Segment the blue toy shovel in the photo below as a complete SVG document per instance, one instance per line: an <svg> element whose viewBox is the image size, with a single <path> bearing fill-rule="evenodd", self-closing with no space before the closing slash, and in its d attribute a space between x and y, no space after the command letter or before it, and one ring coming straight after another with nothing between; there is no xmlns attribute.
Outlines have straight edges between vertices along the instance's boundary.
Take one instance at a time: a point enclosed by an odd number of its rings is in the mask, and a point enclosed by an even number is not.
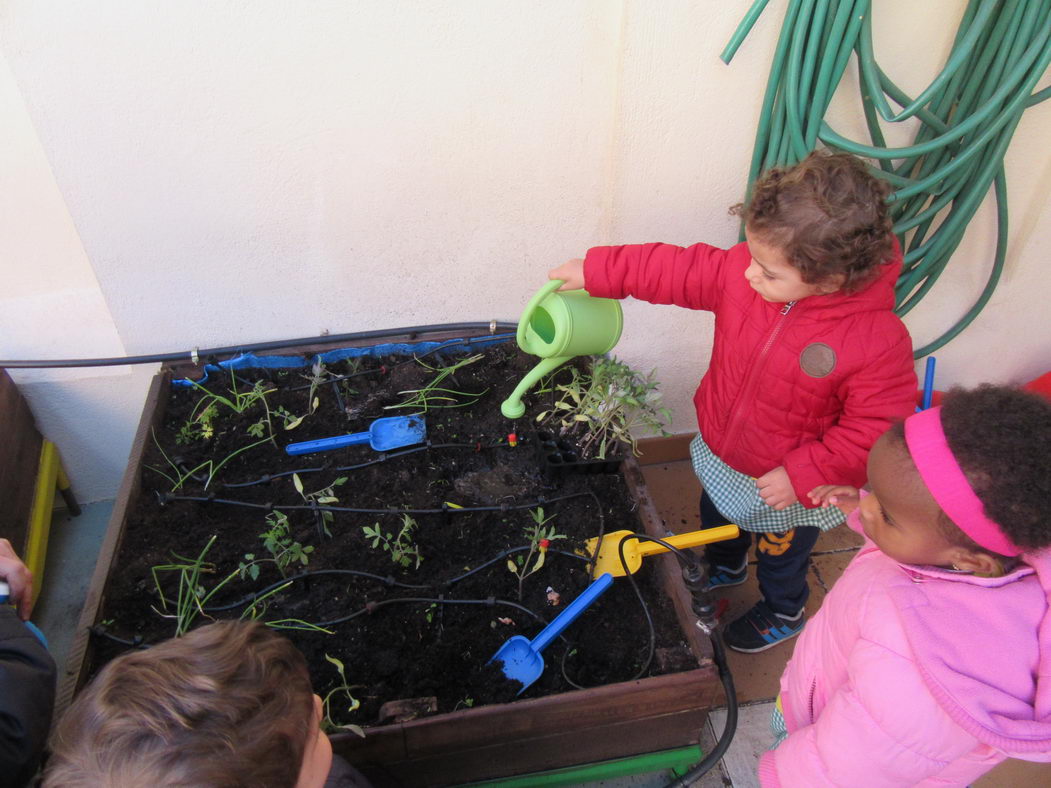
<svg viewBox="0 0 1051 788"><path fill-rule="evenodd" d="M561 613L553 620L531 641L520 635L513 636L504 643L488 662L501 661L503 665L503 671L506 677L521 682L520 694L540 677L544 669L544 662L540 652L547 646L578 618L581 613L609 588L613 581L613 576L608 572L598 578Z"/></svg>
<svg viewBox="0 0 1051 788"><path fill-rule="evenodd" d="M419 416L379 418L372 422L368 431L290 444L285 448L288 455L300 455L331 450L349 446L368 443L375 451L386 451L423 442L426 436L425 420Z"/></svg>

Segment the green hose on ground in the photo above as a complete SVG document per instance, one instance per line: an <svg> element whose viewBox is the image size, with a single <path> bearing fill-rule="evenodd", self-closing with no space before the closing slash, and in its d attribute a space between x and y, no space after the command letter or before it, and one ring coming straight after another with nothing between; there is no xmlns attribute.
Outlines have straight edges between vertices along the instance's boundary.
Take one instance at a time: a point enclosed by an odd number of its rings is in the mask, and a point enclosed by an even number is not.
<svg viewBox="0 0 1051 788"><path fill-rule="evenodd" d="M985 195L992 187L997 209L997 242L993 264L984 290L962 318L937 339L914 352L916 359L930 354L954 338L972 322L992 296L1005 262L1008 219L1003 158L1025 109L1051 97L1051 87L1032 92L1051 62L1051 0L969 0L944 67L918 96L911 98L894 83L874 59L870 0L789 0L766 88L749 173L749 188L761 172L773 166L790 166L803 158L819 144L875 161L872 172L892 184L891 215L906 261L896 288L896 313L904 315L917 305L945 269ZM853 52L857 56L862 106L870 140L868 144L843 137L823 120ZM915 118L919 125L912 145L888 149L879 124ZM720 56L728 64L769 1L755 0ZM890 101L902 108L896 114Z"/></svg>

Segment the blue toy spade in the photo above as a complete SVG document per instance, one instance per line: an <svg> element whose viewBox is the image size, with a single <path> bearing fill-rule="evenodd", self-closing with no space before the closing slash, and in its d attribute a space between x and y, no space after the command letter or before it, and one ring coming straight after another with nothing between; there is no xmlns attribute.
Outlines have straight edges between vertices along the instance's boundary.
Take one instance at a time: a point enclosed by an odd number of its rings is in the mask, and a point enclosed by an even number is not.
<svg viewBox="0 0 1051 788"><path fill-rule="evenodd" d="M613 576L608 572L598 578L561 613L553 620L531 641L520 635L513 636L504 643L488 662L499 661L503 663L503 672L507 678L521 682L520 694L540 677L544 669L544 662L540 652L545 648L579 617L581 613L609 588L613 581Z"/></svg>
<svg viewBox="0 0 1051 788"><path fill-rule="evenodd" d="M290 444L285 448L288 455L300 455L336 449L348 446L368 443L375 451L387 451L423 442L426 437L426 427L424 418L420 416L409 416L405 417L388 417L376 419L372 422L368 431Z"/></svg>

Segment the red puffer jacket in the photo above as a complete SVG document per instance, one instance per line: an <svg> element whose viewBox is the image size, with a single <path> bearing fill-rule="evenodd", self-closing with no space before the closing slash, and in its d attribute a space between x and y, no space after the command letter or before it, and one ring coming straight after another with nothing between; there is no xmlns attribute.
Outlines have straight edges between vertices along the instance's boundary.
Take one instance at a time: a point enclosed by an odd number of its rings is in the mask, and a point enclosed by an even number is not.
<svg viewBox="0 0 1051 788"><path fill-rule="evenodd" d="M861 292L811 296L791 304L766 302L747 282L743 273L752 259L746 242L725 250L700 243L686 248L665 244L650 244L592 248L586 255L584 270L587 291L594 296L616 298L633 297L655 303L713 311L716 319L712 359L694 397L700 431L713 452L735 470L757 477L784 465L800 503L811 506L807 493L817 485L830 483L860 486L865 482L868 450L891 423L914 412L917 387L909 334L894 312L893 286L903 263L896 243L894 259L885 265L878 279Z"/></svg>

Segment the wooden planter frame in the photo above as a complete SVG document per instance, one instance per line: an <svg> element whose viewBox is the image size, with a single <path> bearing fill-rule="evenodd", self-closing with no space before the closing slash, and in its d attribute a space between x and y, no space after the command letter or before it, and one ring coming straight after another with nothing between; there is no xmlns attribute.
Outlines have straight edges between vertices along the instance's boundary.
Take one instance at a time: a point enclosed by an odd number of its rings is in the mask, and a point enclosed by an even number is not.
<svg viewBox="0 0 1051 788"><path fill-rule="evenodd" d="M722 692L709 641L696 626L676 559L667 554L656 559L664 587L672 600L687 644L698 662L697 669L507 704L498 704L366 729L366 738L341 733L332 737L334 750L359 767L380 788L387 786L442 786L531 773L697 744L708 712ZM59 681L56 718L63 713L86 680L92 654L90 629L100 621L109 580L120 548L129 511L140 492L141 467L151 430L162 423L170 379L199 373L199 366L164 364L151 383L121 485L77 627L66 668ZM663 538L665 531L635 458L628 458L620 469L638 506L639 517L647 534ZM440 340L476 335L462 331L388 337L382 339L288 348L281 352L305 355L341 347L365 347L378 344Z"/></svg>

